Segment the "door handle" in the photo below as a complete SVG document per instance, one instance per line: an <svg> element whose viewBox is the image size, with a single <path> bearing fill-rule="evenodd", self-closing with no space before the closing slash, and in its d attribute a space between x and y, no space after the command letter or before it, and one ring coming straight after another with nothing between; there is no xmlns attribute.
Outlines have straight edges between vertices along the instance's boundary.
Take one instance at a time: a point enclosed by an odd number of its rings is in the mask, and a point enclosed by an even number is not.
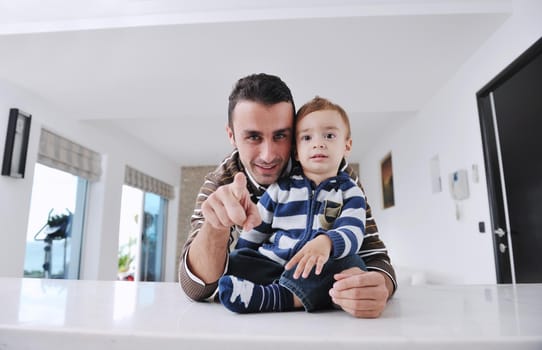
<svg viewBox="0 0 542 350"><path fill-rule="evenodd" d="M495 234L500 238L504 237L506 234L506 232L500 227L495 230L494 231Z"/></svg>

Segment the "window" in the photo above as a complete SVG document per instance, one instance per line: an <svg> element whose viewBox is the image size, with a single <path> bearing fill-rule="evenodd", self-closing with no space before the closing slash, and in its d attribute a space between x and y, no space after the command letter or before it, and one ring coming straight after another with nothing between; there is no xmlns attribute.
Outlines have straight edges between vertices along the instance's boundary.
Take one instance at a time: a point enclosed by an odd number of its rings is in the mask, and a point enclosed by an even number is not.
<svg viewBox="0 0 542 350"><path fill-rule="evenodd" d="M121 213L119 232L118 275L119 280L158 281L163 280L163 260L164 254L167 199L151 192L147 192L131 186L124 185L122 194Z"/></svg>
<svg viewBox="0 0 542 350"><path fill-rule="evenodd" d="M35 169L27 236L24 272L24 277L35 277L79 279L79 272L84 222L85 206L89 181L98 181L101 174L101 158L100 154L70 140L45 129L41 129L37 163Z"/></svg>
<svg viewBox="0 0 542 350"><path fill-rule="evenodd" d="M168 200L173 199L173 186L141 172L130 166L126 166L121 207L121 223L119 229L118 279L125 280L152 281L163 281L163 262L166 228L167 206Z"/></svg>
<svg viewBox="0 0 542 350"><path fill-rule="evenodd" d="M27 234L24 273L24 277L77 279L79 275L83 222L88 184L87 180L36 162Z"/></svg>
<svg viewBox="0 0 542 350"><path fill-rule="evenodd" d="M154 193L147 192L144 196L144 203L143 230L141 248L141 258L140 265L141 271L140 280L147 281L158 281L163 280L163 262L165 241L164 236L166 231L165 228L166 216L167 200Z"/></svg>

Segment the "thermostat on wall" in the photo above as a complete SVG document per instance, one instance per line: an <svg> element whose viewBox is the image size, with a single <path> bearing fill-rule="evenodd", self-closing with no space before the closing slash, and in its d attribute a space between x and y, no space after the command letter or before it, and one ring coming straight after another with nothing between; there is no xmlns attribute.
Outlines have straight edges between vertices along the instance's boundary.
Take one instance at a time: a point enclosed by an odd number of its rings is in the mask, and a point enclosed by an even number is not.
<svg viewBox="0 0 542 350"><path fill-rule="evenodd" d="M450 174L449 179L450 189L452 197L456 200L461 200L465 199L469 197L468 176L467 170L462 169L454 172Z"/></svg>

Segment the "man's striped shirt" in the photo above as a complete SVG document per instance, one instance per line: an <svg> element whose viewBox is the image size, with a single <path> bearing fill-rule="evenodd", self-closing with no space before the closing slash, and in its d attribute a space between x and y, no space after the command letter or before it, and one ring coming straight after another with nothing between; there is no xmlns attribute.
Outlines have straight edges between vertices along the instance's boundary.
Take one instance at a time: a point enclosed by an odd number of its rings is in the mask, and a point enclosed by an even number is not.
<svg viewBox="0 0 542 350"><path fill-rule="evenodd" d="M243 172L247 177L247 188L252 197L252 201L256 204L265 191L264 188L251 180L240 161L238 151L234 150L214 171L206 175L202 186L197 197L193 214L191 218L191 230L182 252L178 272L181 285L187 296L194 300L204 300L213 295L218 285L218 281L207 284L197 278L190 270L184 260L192 242L199 232L204 220L201 210L202 203L221 186L232 183L235 175L239 172ZM391 264L385 244L380 240L377 226L372 215L371 208L367 200L366 205L366 212L365 233L363 241L358 253L365 263L368 270L379 271L388 275L392 281L395 289L397 285L394 270ZM344 163L341 167L341 171L345 171L356 183L363 190L357 176L351 167ZM232 243L239 232L239 228L232 226L230 237Z"/></svg>

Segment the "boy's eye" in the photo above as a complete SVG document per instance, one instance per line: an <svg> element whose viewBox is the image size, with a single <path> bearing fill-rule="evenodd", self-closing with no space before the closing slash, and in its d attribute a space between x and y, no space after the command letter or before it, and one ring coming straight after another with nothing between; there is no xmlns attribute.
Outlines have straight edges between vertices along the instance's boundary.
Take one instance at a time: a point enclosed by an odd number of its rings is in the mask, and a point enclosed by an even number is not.
<svg viewBox="0 0 542 350"><path fill-rule="evenodd" d="M331 133L329 133L325 135L326 140L327 139L331 139L335 138L335 134Z"/></svg>
<svg viewBox="0 0 542 350"><path fill-rule="evenodd" d="M302 135L300 139L303 141L308 141L312 138L308 135Z"/></svg>

